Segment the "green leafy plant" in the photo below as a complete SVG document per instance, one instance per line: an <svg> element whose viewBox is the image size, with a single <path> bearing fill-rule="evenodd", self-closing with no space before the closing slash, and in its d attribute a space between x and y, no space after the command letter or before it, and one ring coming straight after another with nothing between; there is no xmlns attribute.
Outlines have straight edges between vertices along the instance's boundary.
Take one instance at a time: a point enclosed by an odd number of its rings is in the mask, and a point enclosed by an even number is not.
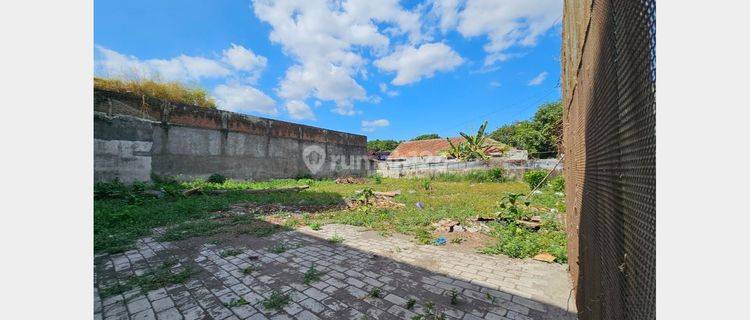
<svg viewBox="0 0 750 320"><path fill-rule="evenodd" d="M279 244L272 247L271 247L269 251L276 254L280 254L285 252L289 249L288 248L286 245L282 244Z"/></svg>
<svg viewBox="0 0 750 320"><path fill-rule="evenodd" d="M252 265L251 265L242 269L242 273L246 275L250 275L253 272L257 270L256 266Z"/></svg>
<svg viewBox="0 0 750 320"><path fill-rule="evenodd" d="M241 298L237 299L233 299L229 302L224 304L226 305L224 306L231 308L243 306L249 304L244 298Z"/></svg>
<svg viewBox="0 0 750 320"><path fill-rule="evenodd" d="M538 185L543 181L547 174L548 173L542 170L530 170L525 172L523 176L523 180L528 184L530 188L534 188Z"/></svg>
<svg viewBox="0 0 750 320"><path fill-rule="evenodd" d="M219 256L223 258L227 257L234 256L238 255L242 253L242 250L238 249L225 249L227 250L222 250L219 254Z"/></svg>
<svg viewBox="0 0 750 320"><path fill-rule="evenodd" d="M558 192L563 192L565 188L565 180L563 176L559 175L549 181L549 185L552 190Z"/></svg>
<svg viewBox="0 0 750 320"><path fill-rule="evenodd" d="M499 206L501 210L499 218L510 220L515 220L525 218L532 215L524 209L521 205L527 207L530 205L530 201L526 200L525 195L518 193L508 193L502 198L501 198Z"/></svg>
<svg viewBox="0 0 750 320"><path fill-rule="evenodd" d="M382 184L383 180L381 175L380 174L376 174L372 177L375 184Z"/></svg>
<svg viewBox="0 0 750 320"><path fill-rule="evenodd" d="M223 184L226 182L227 178L224 176L220 174L215 173L215 174L210 175L207 180L208 182L212 183Z"/></svg>
<svg viewBox="0 0 750 320"><path fill-rule="evenodd" d="M432 189L431 185L431 181L427 179L423 180L422 180L421 184L424 190L430 190Z"/></svg>
<svg viewBox="0 0 750 320"><path fill-rule="evenodd" d="M263 307L267 309L280 310L284 308L289 303L290 299L289 295L282 294L282 293L277 291L273 291L268 299L264 300L262 303Z"/></svg>
<svg viewBox="0 0 750 320"><path fill-rule="evenodd" d="M369 204L374 197L374 192L371 188L367 187L357 194L355 199L359 202L363 204Z"/></svg>
<svg viewBox="0 0 750 320"><path fill-rule="evenodd" d="M308 225L311 229L317 231L321 230L321 223L317 221L312 221L314 222L310 222Z"/></svg>
<svg viewBox="0 0 750 320"><path fill-rule="evenodd" d="M304 275L304 280L303 278L304 283L308 285L313 282L319 281L323 273L317 270L314 266L310 266L309 268Z"/></svg>
<svg viewBox="0 0 750 320"><path fill-rule="evenodd" d="M331 243L336 244L344 242L345 239L341 236L339 235L335 235L330 238L327 240Z"/></svg>
<svg viewBox="0 0 750 320"><path fill-rule="evenodd" d="M375 298L379 298L381 294L381 288L377 287L374 287L370 290L369 295L369 296Z"/></svg>
<svg viewBox="0 0 750 320"><path fill-rule="evenodd" d="M410 298L407 302L405 306L406 309L411 310L414 306L416 304L416 300L412 298Z"/></svg>
<svg viewBox="0 0 750 320"><path fill-rule="evenodd" d="M454 288L452 288L449 293L450 293L451 298L450 301L451 305L457 305L459 302L458 297L458 293L456 289Z"/></svg>
<svg viewBox="0 0 750 320"><path fill-rule="evenodd" d="M496 298L488 292L486 292L485 295L486 299L492 303L494 303Z"/></svg>
<svg viewBox="0 0 750 320"><path fill-rule="evenodd" d="M434 240L433 234L429 232L429 231L422 228L420 228L415 230L415 236L418 243L423 244L431 244Z"/></svg>

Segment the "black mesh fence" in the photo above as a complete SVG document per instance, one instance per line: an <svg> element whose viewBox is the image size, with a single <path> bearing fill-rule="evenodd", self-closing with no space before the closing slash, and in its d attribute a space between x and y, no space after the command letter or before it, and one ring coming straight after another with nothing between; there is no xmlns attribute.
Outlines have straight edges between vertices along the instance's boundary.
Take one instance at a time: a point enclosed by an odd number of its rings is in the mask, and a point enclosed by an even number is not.
<svg viewBox="0 0 750 320"><path fill-rule="evenodd" d="M563 47L562 51L564 112L564 143L570 266L571 274L575 283L577 308L581 319L655 319L655 16L655 0L572 1L566 0L563 24Z"/></svg>

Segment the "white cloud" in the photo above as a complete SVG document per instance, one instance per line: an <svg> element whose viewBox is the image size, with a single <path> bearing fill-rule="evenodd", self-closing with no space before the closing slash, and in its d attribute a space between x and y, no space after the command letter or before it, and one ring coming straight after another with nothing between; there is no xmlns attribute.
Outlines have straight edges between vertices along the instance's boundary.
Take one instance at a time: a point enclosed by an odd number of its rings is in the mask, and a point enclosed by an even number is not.
<svg viewBox="0 0 750 320"><path fill-rule="evenodd" d="M438 23L440 30L444 33L451 29L455 27L458 22L458 14L460 5L465 1L462 0L431 0L430 3L432 6L429 13L438 19Z"/></svg>
<svg viewBox="0 0 750 320"><path fill-rule="evenodd" d="M257 89L250 86L235 84L223 84L215 87L213 91L218 103L223 109L231 111L254 112L267 115L275 115L279 112L276 107L276 103L273 99Z"/></svg>
<svg viewBox="0 0 750 320"><path fill-rule="evenodd" d="M298 100L293 100L285 103L285 108L289 114L293 119L302 120L317 120L311 108L306 104L302 101Z"/></svg>
<svg viewBox="0 0 750 320"><path fill-rule="evenodd" d="M393 90L389 90L388 86L384 83L380 83L379 86L381 92L391 97L397 96L400 93L397 91Z"/></svg>
<svg viewBox="0 0 750 320"><path fill-rule="evenodd" d="M389 120L385 119L379 119L375 120L363 120L361 123L362 127L362 131L367 132L372 132L376 130L378 128L386 127L390 125L390 124Z"/></svg>
<svg viewBox="0 0 750 320"><path fill-rule="evenodd" d="M141 60L133 56L124 55L101 46L97 46L99 57L97 64L100 73L113 77L156 79L170 81L197 81L204 78L219 78L228 76L232 73L228 68L217 61L201 57L197 57L182 55L168 60L162 59L155 59Z"/></svg>
<svg viewBox="0 0 750 320"><path fill-rule="evenodd" d="M125 55L101 46L96 46L98 51L97 64L98 73L106 76L120 78L155 79L169 81L192 82L210 78L231 78L252 83L256 81L267 64L267 58L254 54L251 50L239 45L231 44L230 48L223 50L221 59L211 59L202 57L182 55L169 59L150 59L142 60L134 56Z"/></svg>
<svg viewBox="0 0 750 320"><path fill-rule="evenodd" d="M333 112L346 115L355 114L352 102L367 100L367 94L364 88L355 80L356 76L366 77L366 59L361 55L368 51L376 56L386 54L391 41L390 37L405 36L411 43L420 41L425 38L421 31L420 14L402 8L397 0L374 1L364 0L335 1L317 0L300 1L288 0L253 0L254 12L259 19L271 25L270 41L281 44L285 53L295 60L296 64L288 69L277 89L279 96L289 100L301 100L311 97L321 100L335 101L336 107Z"/></svg>
<svg viewBox="0 0 750 320"><path fill-rule="evenodd" d="M545 71L539 74L531 80L529 81L528 86L534 86L539 85L545 80L548 75L549 74Z"/></svg>
<svg viewBox="0 0 750 320"><path fill-rule="evenodd" d="M236 70L249 73L247 77L250 82L253 83L259 78L261 73L267 64L267 58L263 56L257 55L251 50L239 45L232 43L230 48L226 49L222 52L222 61Z"/></svg>
<svg viewBox="0 0 750 320"><path fill-rule="evenodd" d="M490 86L495 87L500 87L501 85L501 83L497 81L491 81L489 84Z"/></svg>
<svg viewBox="0 0 750 320"><path fill-rule="evenodd" d="M485 59L485 66L504 61L514 56L506 51L510 48L517 45L524 46L535 46L538 37L556 24L562 12L562 0L508 0L504 1L490 0L466 0L463 10L458 13L457 30L465 37L486 36L490 42L483 46L488 55ZM447 10L447 20L452 21L455 10ZM441 27L443 17L441 15Z"/></svg>
<svg viewBox="0 0 750 320"><path fill-rule="evenodd" d="M418 81L425 77L432 77L436 71L451 71L463 63L463 59L454 51L448 46L443 43L430 43L415 47L401 47L392 54L376 61L375 65L382 70L387 71L395 71L397 74L391 83L395 85L403 85L413 83Z"/></svg>

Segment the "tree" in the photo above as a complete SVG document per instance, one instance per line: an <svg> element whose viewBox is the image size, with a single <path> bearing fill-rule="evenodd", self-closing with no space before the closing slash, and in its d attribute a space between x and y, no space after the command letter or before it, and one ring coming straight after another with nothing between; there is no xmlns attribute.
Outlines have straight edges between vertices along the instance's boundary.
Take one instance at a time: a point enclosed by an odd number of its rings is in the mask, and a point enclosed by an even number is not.
<svg viewBox="0 0 750 320"><path fill-rule="evenodd" d="M490 134L491 138L519 149L527 150L530 156L536 158L545 157L556 157L557 153L557 145L561 138L562 130L562 105L560 101L541 105L531 120L522 121L507 125L503 125Z"/></svg>
<svg viewBox="0 0 750 320"><path fill-rule="evenodd" d="M460 135L465 139L456 146L448 137L446 139L451 147L443 152L444 155L449 158L455 158L468 161L472 160L481 159L485 160L489 158L486 151L491 147L496 147L504 152L507 148L507 146L487 138L489 138L485 133L488 122L486 120L480 127L475 135L469 135L460 131Z"/></svg>
<svg viewBox="0 0 750 320"><path fill-rule="evenodd" d="M373 140L367 142L367 148L368 150L377 151L392 151L398 146L400 142L399 141L391 140Z"/></svg>
<svg viewBox="0 0 750 320"><path fill-rule="evenodd" d="M440 139L440 136L437 134L432 133L430 134L422 134L410 140L412 141L425 140L432 139Z"/></svg>

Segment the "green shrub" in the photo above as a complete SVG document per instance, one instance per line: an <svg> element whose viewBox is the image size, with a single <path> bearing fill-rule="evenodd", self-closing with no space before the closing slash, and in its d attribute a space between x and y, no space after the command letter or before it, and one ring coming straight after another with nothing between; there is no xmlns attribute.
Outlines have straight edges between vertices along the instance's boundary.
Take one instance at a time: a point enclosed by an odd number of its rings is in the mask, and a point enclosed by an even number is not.
<svg viewBox="0 0 750 320"><path fill-rule="evenodd" d="M567 239L564 231L556 230L550 230L543 228L538 231L534 231L522 226L510 223L504 225L499 223L494 225L495 229L492 234L500 239L495 245L481 249L480 252L487 254L503 254L515 258L526 258L531 257L541 252L547 252L556 257L556 262L561 263L567 262Z"/></svg>
<svg viewBox="0 0 750 320"><path fill-rule="evenodd" d="M523 180L528 184L530 188L534 188L535 187L543 181L547 174L548 173L542 170L529 170L524 173Z"/></svg>
<svg viewBox="0 0 750 320"><path fill-rule="evenodd" d="M563 175L559 175L549 181L549 185L554 191L559 192L563 192L565 188L565 181Z"/></svg>
<svg viewBox="0 0 750 320"><path fill-rule="evenodd" d="M210 175L207 181L212 183L223 184L227 179L226 177L220 174L215 174L217 173Z"/></svg>

